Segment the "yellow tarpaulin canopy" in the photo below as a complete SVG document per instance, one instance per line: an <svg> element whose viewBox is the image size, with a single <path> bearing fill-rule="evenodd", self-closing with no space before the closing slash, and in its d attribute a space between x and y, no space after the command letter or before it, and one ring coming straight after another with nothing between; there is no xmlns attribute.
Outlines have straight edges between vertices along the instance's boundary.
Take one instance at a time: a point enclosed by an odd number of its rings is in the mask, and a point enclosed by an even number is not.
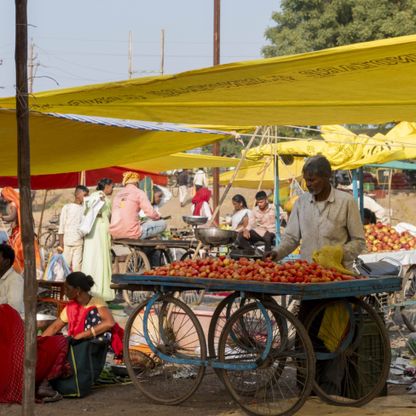
<svg viewBox="0 0 416 416"><path fill-rule="evenodd" d="M266 145L251 149L247 154L248 159L255 161L274 154L309 157L318 154L326 156L330 162L333 169L353 169L370 164L383 163L396 160L416 159L416 123L401 122L385 135L377 134L372 137L362 134L356 135L347 129L338 125L321 126L323 140L299 140Z"/></svg>
<svg viewBox="0 0 416 416"><path fill-rule="evenodd" d="M236 178L233 182L233 186L246 188L257 189L261 183L261 189L274 189L275 178L273 157L266 157L262 162L256 163L250 166L242 167L237 174ZM294 178L299 178L302 174L303 158L295 158L293 164L289 165L286 165L279 159L279 179L282 186L286 185ZM220 185L226 185L230 180L234 172L231 170L220 175Z"/></svg>
<svg viewBox="0 0 416 416"><path fill-rule="evenodd" d="M216 66L169 76L152 77L38 93L30 99L31 110L64 113L206 125L264 125L287 124L313 125L353 123L381 123L389 121L414 120L416 112L416 35L407 36L350 45L303 54ZM15 108L15 98L0 99L0 108Z"/></svg>
<svg viewBox="0 0 416 416"><path fill-rule="evenodd" d="M30 113L31 168L31 173L35 175L82 171L118 165L133 165L141 169L140 161L144 164L149 160L205 145L224 138L221 134L190 133L177 131L150 131L77 121L72 119L62 118L36 113ZM17 149L16 116L14 111L0 110L0 137L2 150L0 154L0 176L15 176L17 172ZM192 157L184 157L189 161Z"/></svg>
<svg viewBox="0 0 416 416"><path fill-rule="evenodd" d="M129 163L128 166L122 166L130 169L139 170L143 170L149 172L155 172L157 173L175 169L190 169L202 167L206 168L219 167L233 167L237 165L240 159L234 158L213 156L202 154L175 153L175 154L153 159L145 160L135 163Z"/></svg>

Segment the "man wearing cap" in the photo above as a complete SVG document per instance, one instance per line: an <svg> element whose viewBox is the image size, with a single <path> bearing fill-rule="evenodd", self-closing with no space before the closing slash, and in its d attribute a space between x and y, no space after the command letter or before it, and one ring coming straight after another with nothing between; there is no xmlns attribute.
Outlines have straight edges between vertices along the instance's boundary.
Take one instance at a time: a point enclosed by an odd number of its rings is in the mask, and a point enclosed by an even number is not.
<svg viewBox="0 0 416 416"><path fill-rule="evenodd" d="M122 184L125 187L117 193L113 199L111 220L110 229L110 233L114 239L120 239L124 238L131 239L146 239L157 235L163 232L166 228L166 223L155 210L152 206L145 192L138 188L139 176L136 172L124 172ZM138 214L142 210L149 220L141 225Z"/></svg>

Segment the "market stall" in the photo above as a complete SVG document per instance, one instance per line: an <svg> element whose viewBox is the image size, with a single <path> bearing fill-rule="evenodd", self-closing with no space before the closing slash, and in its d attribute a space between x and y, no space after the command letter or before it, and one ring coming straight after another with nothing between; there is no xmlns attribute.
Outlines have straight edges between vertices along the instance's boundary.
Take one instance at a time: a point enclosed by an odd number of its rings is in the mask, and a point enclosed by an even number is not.
<svg viewBox="0 0 416 416"><path fill-rule="evenodd" d="M124 357L128 371L136 387L149 399L159 404L178 404L188 399L198 387L208 366L213 368L237 403L249 414L274 416L292 414L301 408L312 389L323 399L332 404L357 406L368 402L380 392L388 375L390 362L390 349L387 330L376 312L367 304L353 297L380 292L392 292L400 289L400 279L390 277L367 279L330 275L318 266L316 283L309 279L296 284L296 274L300 264L307 268L306 263L279 265L269 262L253 263L244 258L235 263L226 258L213 261L186 262L167 268L160 268L145 275L113 275L113 288L154 291L154 295L139 305L127 322L124 343ZM193 311L173 294L188 290L220 291L231 293L217 307L212 316L208 331L205 333ZM310 319L303 323L272 299L277 295L289 295L299 299L320 299L319 305L310 315ZM355 376L342 366L335 370L346 378L336 391L330 391L315 373L315 360L322 365L344 359L347 366L355 366ZM337 328L331 326L336 322L330 316L319 322L320 330L316 332L315 327L323 311L336 311L344 316ZM237 268L242 270L257 269L253 278L224 278L225 273L236 273ZM373 348L371 355L366 349L368 344L364 328L369 319L374 329L372 336ZM206 267L212 271L214 278L206 277ZM182 267L187 267L191 274L184 274Z"/></svg>

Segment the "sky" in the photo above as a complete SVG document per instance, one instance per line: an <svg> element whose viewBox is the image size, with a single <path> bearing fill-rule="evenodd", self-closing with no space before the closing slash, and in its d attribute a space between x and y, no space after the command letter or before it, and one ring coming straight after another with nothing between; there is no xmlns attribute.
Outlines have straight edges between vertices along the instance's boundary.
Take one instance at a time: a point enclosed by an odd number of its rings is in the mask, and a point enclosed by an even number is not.
<svg viewBox="0 0 416 416"><path fill-rule="evenodd" d="M33 82L33 92L128 79L128 35L132 31L133 77L152 76L160 73L160 47L161 29L165 30L165 57L164 74L170 74L213 65L213 0L28 0L29 38L33 39L36 68L36 76ZM267 44L264 33L268 26L273 26L272 12L279 9L280 0L221 0L221 63L227 63L261 58L261 47ZM14 63L14 0L0 0L0 97L14 95L15 76Z"/></svg>

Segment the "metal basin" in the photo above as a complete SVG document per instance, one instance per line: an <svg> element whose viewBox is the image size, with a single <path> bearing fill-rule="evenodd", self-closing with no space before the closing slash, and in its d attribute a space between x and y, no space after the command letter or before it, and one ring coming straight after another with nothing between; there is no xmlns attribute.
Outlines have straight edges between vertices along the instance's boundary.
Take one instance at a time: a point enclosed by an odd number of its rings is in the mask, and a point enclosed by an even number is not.
<svg viewBox="0 0 416 416"><path fill-rule="evenodd" d="M203 244L212 246L227 245L232 244L236 240L237 236L237 232L230 230L223 230L219 228L213 227L207 228L200 228L196 230L195 234L197 239L201 241Z"/></svg>
<svg viewBox="0 0 416 416"><path fill-rule="evenodd" d="M191 225L201 225L205 224L208 220L208 217L202 216L182 216L183 221L188 224Z"/></svg>

